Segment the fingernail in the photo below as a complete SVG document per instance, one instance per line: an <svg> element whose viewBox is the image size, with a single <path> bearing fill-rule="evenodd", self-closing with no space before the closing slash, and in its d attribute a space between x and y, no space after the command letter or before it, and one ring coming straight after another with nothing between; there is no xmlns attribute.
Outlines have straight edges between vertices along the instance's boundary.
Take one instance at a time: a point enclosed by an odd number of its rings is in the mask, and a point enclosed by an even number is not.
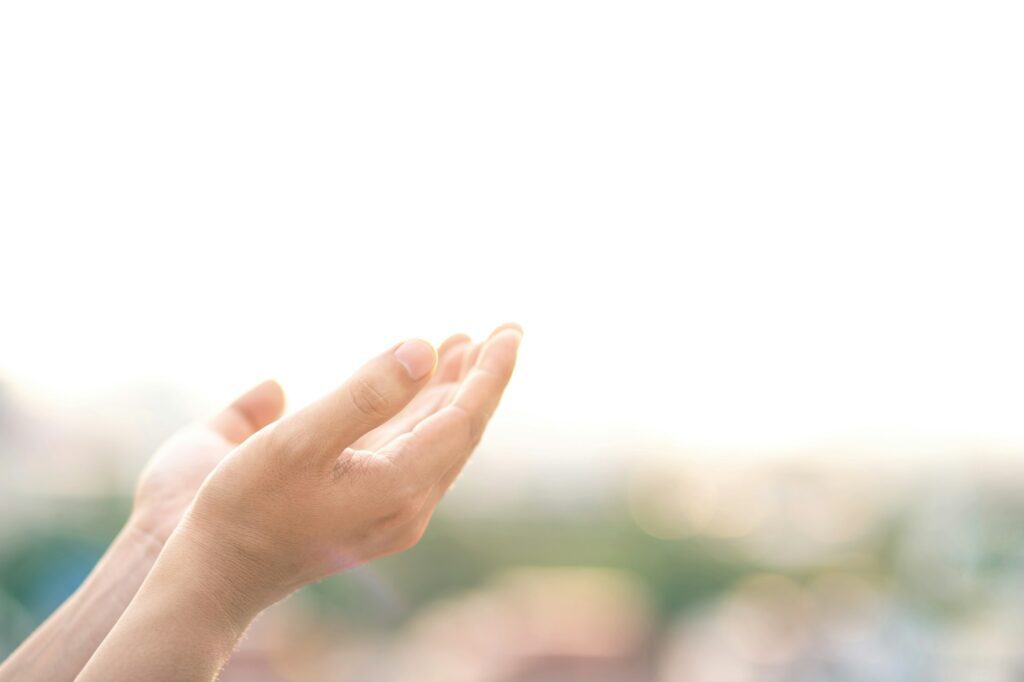
<svg viewBox="0 0 1024 682"><path fill-rule="evenodd" d="M516 339L516 343L517 347L521 343L523 336L523 330L517 325L515 326L510 326L500 330L495 335L495 337L500 336L508 336Z"/></svg>
<svg viewBox="0 0 1024 682"><path fill-rule="evenodd" d="M403 366L412 380L417 381L431 372L436 362L436 354L434 348L427 342L418 339L414 339L405 342L394 351L394 356Z"/></svg>

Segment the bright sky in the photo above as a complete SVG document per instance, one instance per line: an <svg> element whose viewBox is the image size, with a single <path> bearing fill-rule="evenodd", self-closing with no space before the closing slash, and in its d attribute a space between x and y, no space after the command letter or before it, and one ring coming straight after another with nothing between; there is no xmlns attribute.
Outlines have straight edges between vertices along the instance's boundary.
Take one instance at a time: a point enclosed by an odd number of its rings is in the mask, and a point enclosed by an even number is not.
<svg viewBox="0 0 1024 682"><path fill-rule="evenodd" d="M1024 444L1024 268L1024 88L1023 8L1015 2L549 2L484 3L36 2L0 4L0 375L53 394L86 394L137 381L166 380L216 400L267 375L278 376L299 403L334 385L367 356L410 334L435 339L462 329L478 336L508 318L527 328L521 370L501 416L506 431L557 435L564 444L598 442L610 434L769 451L822 438Z"/></svg>

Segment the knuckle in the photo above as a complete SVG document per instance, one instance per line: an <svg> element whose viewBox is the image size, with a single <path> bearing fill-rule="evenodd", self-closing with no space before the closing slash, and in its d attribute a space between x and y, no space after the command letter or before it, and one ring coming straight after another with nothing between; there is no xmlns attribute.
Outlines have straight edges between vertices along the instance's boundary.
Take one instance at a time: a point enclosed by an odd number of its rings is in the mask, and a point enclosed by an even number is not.
<svg viewBox="0 0 1024 682"><path fill-rule="evenodd" d="M389 416L391 402L384 392L379 389L372 381L366 378L356 378L349 388L349 396L356 412L364 418L370 420L377 420Z"/></svg>

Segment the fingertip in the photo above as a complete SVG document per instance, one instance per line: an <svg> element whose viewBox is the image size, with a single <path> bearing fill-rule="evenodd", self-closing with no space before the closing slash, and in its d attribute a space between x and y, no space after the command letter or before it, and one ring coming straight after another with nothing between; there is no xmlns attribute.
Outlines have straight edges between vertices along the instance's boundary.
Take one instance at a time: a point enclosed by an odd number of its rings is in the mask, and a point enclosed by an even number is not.
<svg viewBox="0 0 1024 682"><path fill-rule="evenodd" d="M278 381L272 378L267 378L255 386L250 391L250 393L262 393L268 395L278 394L283 400L283 389Z"/></svg>
<svg viewBox="0 0 1024 682"><path fill-rule="evenodd" d="M457 380L460 372L465 354L472 346L470 336L463 334L457 334L446 340L438 350L438 365L431 381L448 382Z"/></svg>
<svg viewBox="0 0 1024 682"><path fill-rule="evenodd" d="M274 406L275 410L278 415L283 412L286 404L286 398L284 390L280 383L276 379L267 379L257 386L256 390L259 390L264 396L268 404Z"/></svg>
<svg viewBox="0 0 1024 682"><path fill-rule="evenodd" d="M275 380L265 380L242 394L228 406L209 420L208 425L228 440L235 443L241 442L257 431L279 418L283 414L285 400L283 389Z"/></svg>
<svg viewBox="0 0 1024 682"><path fill-rule="evenodd" d="M280 384L275 379L267 379L253 387L235 401L234 406L245 415L247 419L257 427L261 427L277 418L283 413L285 405L285 394Z"/></svg>
<svg viewBox="0 0 1024 682"><path fill-rule="evenodd" d="M495 345L502 344L511 346L513 350L517 350L522 341L523 335L522 329L517 325L502 328L496 331L488 341L488 345Z"/></svg>
<svg viewBox="0 0 1024 682"><path fill-rule="evenodd" d="M438 348L438 355L442 357L451 350L461 345L471 342L471 338L469 335L462 333L457 333L447 338Z"/></svg>
<svg viewBox="0 0 1024 682"><path fill-rule="evenodd" d="M500 375L506 375L510 374L515 365L519 348L522 338L522 333L520 329L513 327L509 327L496 332L487 342L481 352L477 361L478 365Z"/></svg>
<svg viewBox="0 0 1024 682"><path fill-rule="evenodd" d="M519 323L510 321L502 324L495 328L491 335L492 338L502 332L509 330L513 330L517 331L521 337L523 333L523 328Z"/></svg>
<svg viewBox="0 0 1024 682"><path fill-rule="evenodd" d="M437 352L429 342L421 339L410 339L399 346L393 353L394 357L402 365L411 381L420 381L433 372L437 364Z"/></svg>

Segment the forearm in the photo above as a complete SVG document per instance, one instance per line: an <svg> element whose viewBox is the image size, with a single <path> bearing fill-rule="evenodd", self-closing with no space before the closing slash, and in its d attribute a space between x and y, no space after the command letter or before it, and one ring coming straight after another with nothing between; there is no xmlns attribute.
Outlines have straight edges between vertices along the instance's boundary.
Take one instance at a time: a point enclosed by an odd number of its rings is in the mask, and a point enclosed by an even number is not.
<svg viewBox="0 0 1024 682"><path fill-rule="evenodd" d="M133 601L77 679L81 682L114 682L122 680L141 680L208 681L214 679L250 623L262 608L252 596L251 582L243 579L235 566L226 567L176 536L170 541Z"/></svg>
<svg viewBox="0 0 1024 682"><path fill-rule="evenodd" d="M441 369L434 349L423 340L408 340L371 359L337 390L244 441L222 460L204 482L135 598L78 678L83 682L130 680L175 680L207 682L215 677L253 618L263 609L303 585L377 557L407 549L419 540L435 506L470 456L511 375L521 335L517 326L497 329L464 372L463 356L448 354Z"/></svg>
<svg viewBox="0 0 1024 682"><path fill-rule="evenodd" d="M74 680L126 609L155 562L160 550L160 544L128 522L80 588L30 636L0 667L0 682L56 682Z"/></svg>

